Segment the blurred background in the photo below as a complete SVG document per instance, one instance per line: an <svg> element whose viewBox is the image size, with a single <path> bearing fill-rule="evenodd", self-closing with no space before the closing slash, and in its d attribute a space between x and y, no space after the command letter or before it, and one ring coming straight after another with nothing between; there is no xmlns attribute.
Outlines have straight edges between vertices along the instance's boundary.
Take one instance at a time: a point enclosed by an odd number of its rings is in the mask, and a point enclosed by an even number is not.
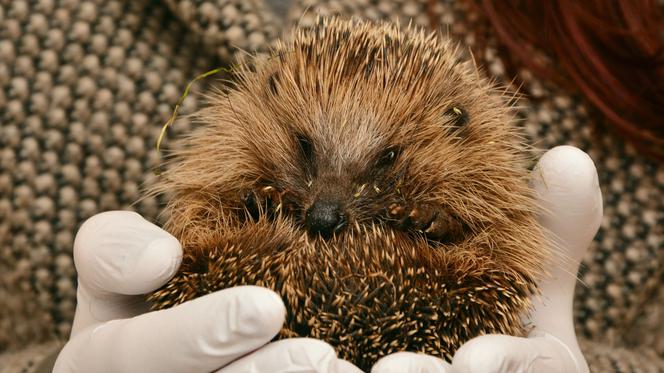
<svg viewBox="0 0 664 373"><path fill-rule="evenodd" d="M310 26L317 15L343 15L413 24L458 40L487 75L521 93L517 114L530 143L541 150L565 143L586 150L596 164L605 204L603 223L579 271L574 314L582 346L593 371L664 371L664 195L664 30L662 1L581 1L315 0L0 0L0 365L21 371L35 370L43 357L58 349L69 333L75 308L76 276L72 258L73 237L80 223L95 213L115 209L132 209L157 222L161 201L151 197L136 203L144 186L152 184L160 158L154 143L188 82L199 74L232 63L243 53L267 53L276 39L296 26ZM198 85L184 103L181 114L191 113L201 106L199 93L214 77ZM193 127L182 114L168 132L164 147Z"/></svg>

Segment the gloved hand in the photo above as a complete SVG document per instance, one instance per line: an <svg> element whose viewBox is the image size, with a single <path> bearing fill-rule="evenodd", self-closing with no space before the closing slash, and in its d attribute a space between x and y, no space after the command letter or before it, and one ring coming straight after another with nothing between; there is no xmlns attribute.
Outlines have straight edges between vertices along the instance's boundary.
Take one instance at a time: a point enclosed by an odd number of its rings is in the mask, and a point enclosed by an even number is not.
<svg viewBox="0 0 664 373"><path fill-rule="evenodd" d="M430 356L406 352L389 355L378 361L372 369L372 373L473 373L524 372L541 373L566 372L587 373L589 369L577 343L572 316L572 305L577 272L580 261L599 227L603 213L601 192L599 188L596 170L592 161L583 151L570 146L560 146L550 150L542 156L534 172L532 183L545 213L539 219L548 232L548 238L556 254L550 266L551 277L540 284L542 296L533 300L534 310L527 321L535 327L527 338L498 335L486 335L475 338L465 343L456 353L451 364Z"/></svg>
<svg viewBox="0 0 664 373"><path fill-rule="evenodd" d="M71 337L59 355L54 368L54 373L95 372L209 372L218 369L218 373L251 372L362 372L349 363L338 359L332 347L321 341L303 338L284 340L267 344L281 328L285 315L285 308L280 297L270 290L252 286L246 286L227 289L204 296L170 309L150 312L142 294L155 290L169 280L179 268L182 255L181 246L174 237L132 212L115 211L96 215L84 223L77 234L74 245L74 258L78 273L77 307Z"/></svg>

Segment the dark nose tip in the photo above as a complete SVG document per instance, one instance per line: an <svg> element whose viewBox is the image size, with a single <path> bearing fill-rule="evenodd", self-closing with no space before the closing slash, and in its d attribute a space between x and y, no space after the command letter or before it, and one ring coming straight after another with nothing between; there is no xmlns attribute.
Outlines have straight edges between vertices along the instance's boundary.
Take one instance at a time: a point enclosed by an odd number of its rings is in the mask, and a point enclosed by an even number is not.
<svg viewBox="0 0 664 373"><path fill-rule="evenodd" d="M314 234L319 234L325 238L329 237L335 232L339 231L346 223L346 221L341 204L337 202L323 201L317 201L307 210L305 218L305 224L309 233Z"/></svg>

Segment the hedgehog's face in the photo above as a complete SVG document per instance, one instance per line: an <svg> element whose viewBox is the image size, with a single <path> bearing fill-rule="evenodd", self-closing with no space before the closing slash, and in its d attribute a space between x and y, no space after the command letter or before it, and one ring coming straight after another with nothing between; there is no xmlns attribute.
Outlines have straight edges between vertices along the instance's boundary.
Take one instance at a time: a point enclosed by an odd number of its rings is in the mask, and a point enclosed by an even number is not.
<svg viewBox="0 0 664 373"><path fill-rule="evenodd" d="M399 227L423 232L438 242L456 242L464 238L464 234L500 219L504 209L519 208L522 201L513 201L522 182L523 169L514 153L515 140L507 108L468 62L461 62L452 45L420 34L401 35L390 25L364 32L336 28L332 30L321 24L315 31L302 31L291 45L280 47L273 57L257 61L253 69L240 70L238 83L230 92L218 95L201 117L212 126L199 135L201 141L215 147L194 160L206 169L206 188L217 186L224 205L237 207L257 217L261 206L272 212L276 209L293 217L309 234L327 237L341 234L348 225L391 221ZM493 187L498 181L511 191Z"/></svg>
<svg viewBox="0 0 664 373"><path fill-rule="evenodd" d="M310 235L326 238L341 234L350 225L383 222L389 222L401 228L410 228L428 234L429 239L455 241L461 239L462 223L450 207L436 203L435 188L427 187L433 180L438 185L446 185L446 180L435 180L436 175L447 175L451 170L439 172L435 168L441 163L427 160L437 156L450 158L442 149L458 146L453 142L463 142L468 116L464 108L457 105L439 114L432 123L418 122L404 118L387 118L380 115L379 110L386 105L384 98L377 94L372 102L352 104L357 98L349 91L348 102L337 103L338 107L324 109L312 98L295 109L299 113L305 113L310 106L317 106L320 111L307 118L303 117L277 121L269 134L252 139L253 153L257 155L254 182L242 203L255 220L259 218L261 207L270 214L277 211L291 216ZM266 107L279 105L279 95L269 95L266 99ZM294 90L298 88L284 86L275 89ZM360 89L373 89L369 86Z"/></svg>
<svg viewBox="0 0 664 373"><path fill-rule="evenodd" d="M414 31L397 31L396 26L340 23L330 28L324 21L311 30L300 31L291 44L278 46L272 57L254 60L250 67L239 67L235 86L212 97L209 107L198 113L205 126L191 136L186 150L179 153L179 163L166 173L163 188L177 195L171 202L171 213L180 214L174 229L196 238L198 229L217 229L224 224L242 224L249 218L277 214L289 216L304 233L325 238L344 235L350 226L377 224L427 237L432 245L456 245L497 228L513 225L523 217L531 217L533 204L525 181L526 173L517 134L511 122L510 110L492 84L481 77L471 62L462 62L453 44ZM195 232L181 225L188 221Z"/></svg>

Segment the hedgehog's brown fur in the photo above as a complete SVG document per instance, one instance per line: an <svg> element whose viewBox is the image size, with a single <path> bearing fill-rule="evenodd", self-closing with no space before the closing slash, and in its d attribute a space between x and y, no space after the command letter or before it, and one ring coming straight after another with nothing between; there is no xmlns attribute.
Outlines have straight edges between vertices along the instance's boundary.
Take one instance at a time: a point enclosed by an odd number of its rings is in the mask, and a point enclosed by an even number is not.
<svg viewBox="0 0 664 373"><path fill-rule="evenodd" d="M511 109L491 82L480 76L471 62L461 60L454 44L441 37L388 24L322 19L313 28L297 31L291 43L278 45L272 58L255 58L236 70L236 81L228 90L211 95L209 105L196 115L202 126L187 138L183 147L174 154L171 167L161 175L155 193L169 192L167 229L181 241L186 252L181 270L167 285L150 296L157 308L169 307L219 289L244 284L261 285L278 291L287 305L287 320L280 337L307 336L324 339L335 347L339 355L367 369L380 357L396 351L419 351L449 359L462 342L483 333L523 334L520 316L528 311L547 253L535 214L536 206L527 179L525 148L513 123ZM320 196L333 196L344 204L348 225L327 239L307 234L303 221L305 212ZM431 209L457 223L455 232L443 221L447 233L430 238L402 213ZM387 166L381 162L388 149L399 149L391 155Z"/></svg>

